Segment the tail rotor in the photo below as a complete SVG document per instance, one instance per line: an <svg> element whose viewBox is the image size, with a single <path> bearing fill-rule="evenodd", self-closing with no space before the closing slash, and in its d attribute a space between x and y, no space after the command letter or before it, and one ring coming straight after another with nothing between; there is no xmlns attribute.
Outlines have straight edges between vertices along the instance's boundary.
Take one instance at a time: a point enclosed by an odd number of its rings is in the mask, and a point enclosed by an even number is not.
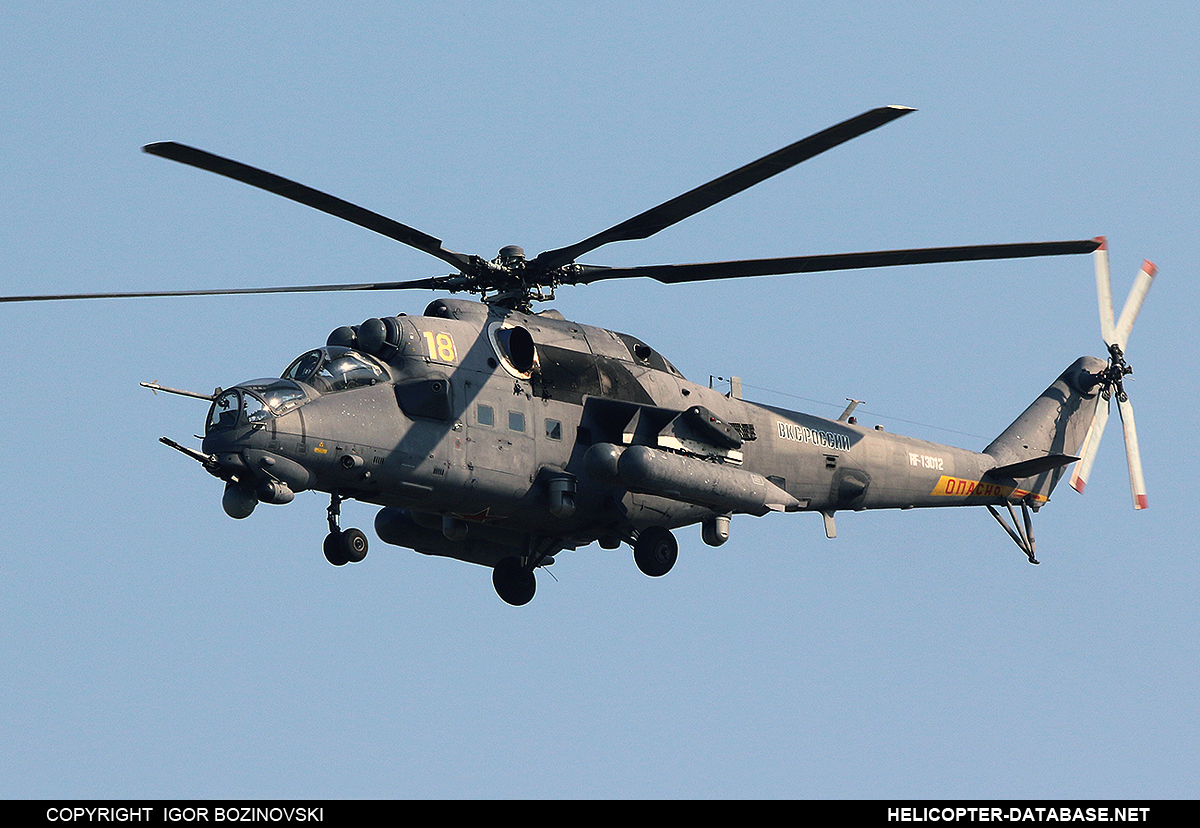
<svg viewBox="0 0 1200 828"><path fill-rule="evenodd" d="M1102 236L1094 255L1102 336L1109 352L1109 364L1096 381L1104 401L1098 406L1084 441L1080 460L1071 476L1070 485L1082 494L1085 488L1108 417L1112 397L1116 397L1124 434L1134 509L1147 509L1148 502L1137 439L1133 409L1123 385L1124 378L1133 372L1124 358L1130 333L1157 271L1153 263L1144 261L1119 317L1114 317L1106 240Z"/></svg>

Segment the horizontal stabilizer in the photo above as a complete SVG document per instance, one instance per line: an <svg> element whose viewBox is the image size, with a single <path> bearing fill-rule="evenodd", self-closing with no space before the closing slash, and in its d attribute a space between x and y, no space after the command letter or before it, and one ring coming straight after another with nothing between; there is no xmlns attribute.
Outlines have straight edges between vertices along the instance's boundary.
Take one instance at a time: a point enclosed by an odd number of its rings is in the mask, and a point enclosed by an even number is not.
<svg viewBox="0 0 1200 828"><path fill-rule="evenodd" d="M1078 460L1078 457L1062 454L1049 454L1023 461L996 467L988 471L988 475L994 478L1009 478L1020 479L1035 476L1044 472L1067 465Z"/></svg>

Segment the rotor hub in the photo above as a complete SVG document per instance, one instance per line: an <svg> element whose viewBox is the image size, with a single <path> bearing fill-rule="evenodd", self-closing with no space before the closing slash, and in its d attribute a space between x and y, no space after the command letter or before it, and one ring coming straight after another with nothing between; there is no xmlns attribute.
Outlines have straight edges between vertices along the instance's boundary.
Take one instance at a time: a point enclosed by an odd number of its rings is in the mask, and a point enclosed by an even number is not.
<svg viewBox="0 0 1200 828"><path fill-rule="evenodd" d="M501 265L514 266L520 263L524 263L526 258L524 249L516 245L508 245L500 249L496 262Z"/></svg>
<svg viewBox="0 0 1200 828"><path fill-rule="evenodd" d="M1111 344L1109 348L1109 364L1102 376L1102 395L1106 401L1115 393L1119 402L1126 402L1128 397L1123 387L1123 379L1133 373L1133 369L1126 361L1122 350L1118 344Z"/></svg>

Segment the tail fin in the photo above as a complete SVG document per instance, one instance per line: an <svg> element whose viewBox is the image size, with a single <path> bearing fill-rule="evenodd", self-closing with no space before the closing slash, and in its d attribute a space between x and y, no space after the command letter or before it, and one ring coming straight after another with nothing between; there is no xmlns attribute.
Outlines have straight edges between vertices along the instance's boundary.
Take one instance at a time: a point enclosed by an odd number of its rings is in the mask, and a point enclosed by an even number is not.
<svg viewBox="0 0 1200 828"><path fill-rule="evenodd" d="M1091 357L1080 357L1001 434L983 452L996 459L996 465L989 473L992 477L1028 480L1019 488L1032 493L1035 503L1045 503L1063 475L1066 466L1077 459L1100 398L1100 379L1107 366L1107 362Z"/></svg>

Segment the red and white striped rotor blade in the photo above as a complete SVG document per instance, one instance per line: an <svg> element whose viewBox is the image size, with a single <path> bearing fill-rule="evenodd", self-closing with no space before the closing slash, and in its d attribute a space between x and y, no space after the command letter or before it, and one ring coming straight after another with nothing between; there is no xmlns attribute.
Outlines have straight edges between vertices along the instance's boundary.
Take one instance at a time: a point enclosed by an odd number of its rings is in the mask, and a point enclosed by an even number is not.
<svg viewBox="0 0 1200 828"><path fill-rule="evenodd" d="M1138 510L1148 508L1147 494L1142 469L1132 406L1128 399L1122 401L1118 398L1118 406L1123 426L1134 508Z"/></svg>
<svg viewBox="0 0 1200 828"><path fill-rule="evenodd" d="M1106 345L1111 345L1115 340L1114 312L1112 299L1107 242L1106 238L1102 236L1095 239L1101 244L1093 253L1097 285L1097 292L1101 325L1102 337Z"/></svg>
<svg viewBox="0 0 1200 828"><path fill-rule="evenodd" d="M1109 415L1109 402L1100 398L1097 405L1094 416L1086 434L1080 456L1080 460L1076 463L1070 479L1070 485L1077 491L1082 494L1085 489Z"/></svg>
<svg viewBox="0 0 1200 828"><path fill-rule="evenodd" d="M1144 261L1128 297L1115 327L1115 342L1124 352L1133 325L1139 313L1158 269L1151 261Z"/></svg>

